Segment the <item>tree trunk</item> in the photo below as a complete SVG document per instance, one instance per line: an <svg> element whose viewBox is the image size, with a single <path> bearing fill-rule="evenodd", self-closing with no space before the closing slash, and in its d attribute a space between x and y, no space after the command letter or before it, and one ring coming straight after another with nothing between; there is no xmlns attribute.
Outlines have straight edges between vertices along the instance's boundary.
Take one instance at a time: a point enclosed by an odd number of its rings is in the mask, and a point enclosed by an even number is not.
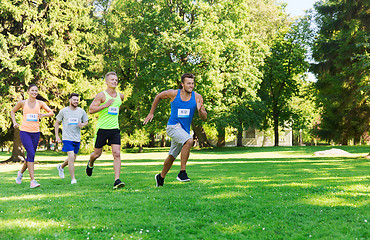
<svg viewBox="0 0 370 240"><path fill-rule="evenodd" d="M348 144L348 138L345 134L342 138L341 144L345 146L349 145Z"/></svg>
<svg viewBox="0 0 370 240"><path fill-rule="evenodd" d="M197 125L192 123L192 128L193 130L195 135L197 136L199 145L201 147L210 147L210 144L208 140L204 130L202 126L201 125Z"/></svg>
<svg viewBox="0 0 370 240"><path fill-rule="evenodd" d="M59 146L58 148L59 144L59 143L55 141L54 150L54 151L58 152L59 150Z"/></svg>
<svg viewBox="0 0 370 240"><path fill-rule="evenodd" d="M294 131L292 128L292 134L291 132L292 136L292 144L293 146L298 145L299 139L295 139L296 137L294 133Z"/></svg>
<svg viewBox="0 0 370 240"><path fill-rule="evenodd" d="M12 155L10 158L3 162L3 163L10 162L21 162L25 160L25 156L22 144L20 138L20 132L19 128L15 128L17 129L14 129L13 142L13 146Z"/></svg>
<svg viewBox="0 0 370 240"><path fill-rule="evenodd" d="M357 137L357 135L354 139L354 145L361 145L361 137Z"/></svg>
<svg viewBox="0 0 370 240"><path fill-rule="evenodd" d="M277 113L276 116L274 113L274 139L275 137L274 142L274 146L279 146L279 130L278 117Z"/></svg>
<svg viewBox="0 0 370 240"><path fill-rule="evenodd" d="M303 146L303 140L302 133L302 129L300 129L299 132L299 146Z"/></svg>
<svg viewBox="0 0 370 240"><path fill-rule="evenodd" d="M150 138L149 147L152 147L150 148L155 147L155 134L154 133L150 133Z"/></svg>
<svg viewBox="0 0 370 240"><path fill-rule="evenodd" d="M142 153L143 151L143 147L144 146L140 145L138 151L138 153Z"/></svg>
<svg viewBox="0 0 370 240"><path fill-rule="evenodd" d="M48 136L46 138L46 148L47 150L51 150L51 138L52 137Z"/></svg>
<svg viewBox="0 0 370 240"><path fill-rule="evenodd" d="M165 135L163 134L162 133L161 143L161 147L165 147L166 145L165 139Z"/></svg>
<svg viewBox="0 0 370 240"><path fill-rule="evenodd" d="M237 147L239 147L243 146L242 141L243 131L242 127L241 129L238 129L237 140Z"/></svg>
<svg viewBox="0 0 370 240"><path fill-rule="evenodd" d="M218 135L217 146L220 147L224 147L225 145L225 128L219 128L218 131Z"/></svg>

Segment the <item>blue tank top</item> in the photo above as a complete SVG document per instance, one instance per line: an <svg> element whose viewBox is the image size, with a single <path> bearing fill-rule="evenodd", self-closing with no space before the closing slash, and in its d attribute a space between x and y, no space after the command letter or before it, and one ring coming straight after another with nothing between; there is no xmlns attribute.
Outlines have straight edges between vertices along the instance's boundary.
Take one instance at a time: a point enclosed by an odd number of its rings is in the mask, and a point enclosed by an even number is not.
<svg viewBox="0 0 370 240"><path fill-rule="evenodd" d="M192 92L192 95L190 100L189 101L185 101L181 100L180 92L181 90L179 89L177 94L175 98L171 103L171 114L167 125L175 125L179 123L180 123L183 129L188 133L190 133L190 126L197 106L195 98L195 92Z"/></svg>

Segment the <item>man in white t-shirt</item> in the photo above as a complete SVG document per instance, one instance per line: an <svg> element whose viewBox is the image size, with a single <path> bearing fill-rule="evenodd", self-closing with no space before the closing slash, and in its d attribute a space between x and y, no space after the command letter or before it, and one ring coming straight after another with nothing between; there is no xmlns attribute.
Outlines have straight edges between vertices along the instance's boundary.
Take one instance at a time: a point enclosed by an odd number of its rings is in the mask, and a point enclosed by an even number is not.
<svg viewBox="0 0 370 240"><path fill-rule="evenodd" d="M64 176L64 167L68 165L71 176L71 184L77 183L75 178L74 167L74 162L78 153L80 147L81 135L81 129L88 124L88 117L86 113L82 108L78 107L79 100L79 96L76 92L69 95L69 106L64 108L60 111L56 117L55 128L56 141L60 143L62 142L59 136L59 127L61 122L63 123L62 136L63 142L63 146L62 151L68 153L68 157L63 163L58 165L57 167L59 175L63 180Z"/></svg>

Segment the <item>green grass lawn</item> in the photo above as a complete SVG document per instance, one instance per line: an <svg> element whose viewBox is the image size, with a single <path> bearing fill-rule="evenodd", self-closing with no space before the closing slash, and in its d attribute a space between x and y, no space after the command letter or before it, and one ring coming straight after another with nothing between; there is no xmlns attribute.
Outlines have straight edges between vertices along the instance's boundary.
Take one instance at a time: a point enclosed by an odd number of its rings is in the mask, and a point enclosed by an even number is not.
<svg viewBox="0 0 370 240"><path fill-rule="evenodd" d="M185 183L177 182L176 177L180 167L178 159L167 176L164 187L155 188L154 175L160 172L164 159L167 155L166 149L152 151L146 148L142 154L126 153L122 154L122 180L126 183L126 187L120 190L112 190L114 178L111 155L106 154L97 160L93 176L87 177L84 170L89 156L79 156L76 165L77 184L71 185L68 170L65 171L66 179L59 179L55 166L65 158L64 154L36 153L35 175L42 187L30 190L28 171L24 175L24 179L21 185L15 183L16 172L20 169L20 164L0 164L0 239L370 239L370 222L370 161L362 157L370 152L370 147L337 147L354 154L350 157L314 157L313 152L332 148L330 147L316 147L218 148L192 151L187 170L191 182Z"/></svg>

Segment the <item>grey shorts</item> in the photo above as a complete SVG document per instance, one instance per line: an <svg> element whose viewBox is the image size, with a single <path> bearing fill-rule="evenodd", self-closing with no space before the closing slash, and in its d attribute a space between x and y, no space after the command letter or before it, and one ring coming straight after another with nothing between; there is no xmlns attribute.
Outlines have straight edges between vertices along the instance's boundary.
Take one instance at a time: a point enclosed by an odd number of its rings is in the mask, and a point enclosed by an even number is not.
<svg viewBox="0 0 370 240"><path fill-rule="evenodd" d="M175 125L167 125L166 131L169 137L171 137L172 141L171 142L171 146L169 151L169 155L171 155L175 158L179 155L181 151L184 144L190 139L192 139L192 136L185 131L181 126L179 123Z"/></svg>

